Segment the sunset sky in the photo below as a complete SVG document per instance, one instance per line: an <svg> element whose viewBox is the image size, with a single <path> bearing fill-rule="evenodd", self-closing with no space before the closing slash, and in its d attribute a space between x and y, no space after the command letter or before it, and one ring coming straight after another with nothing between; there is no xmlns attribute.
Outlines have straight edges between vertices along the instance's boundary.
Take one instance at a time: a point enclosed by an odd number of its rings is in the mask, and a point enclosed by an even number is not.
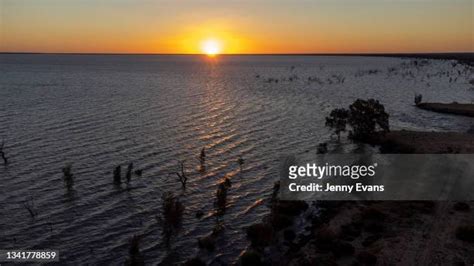
<svg viewBox="0 0 474 266"><path fill-rule="evenodd" d="M474 0L238 0L69 0L0 0L0 52L61 52L94 53L203 53L203 43L218 42L218 52L225 53L353 53L376 52L474 52Z"/></svg>

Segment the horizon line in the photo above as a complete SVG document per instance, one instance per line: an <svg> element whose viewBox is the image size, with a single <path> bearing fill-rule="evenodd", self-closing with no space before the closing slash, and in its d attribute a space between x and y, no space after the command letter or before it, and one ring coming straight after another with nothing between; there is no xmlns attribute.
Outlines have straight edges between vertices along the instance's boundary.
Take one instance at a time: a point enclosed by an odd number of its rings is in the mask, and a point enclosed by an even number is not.
<svg viewBox="0 0 474 266"><path fill-rule="evenodd" d="M325 56L323 55L332 56L346 56L371 55L457 55L465 55L469 54L474 55L474 51L461 51L463 52L455 51L457 52L449 51L442 52L436 51L438 52L364 52L342 53L273 53L222 53L217 56ZM9 52L0 51L0 54L42 54L49 55L47 54L56 55L158 55L181 56L207 56L206 54L200 53L126 53L92 52L21 52L17 51Z"/></svg>

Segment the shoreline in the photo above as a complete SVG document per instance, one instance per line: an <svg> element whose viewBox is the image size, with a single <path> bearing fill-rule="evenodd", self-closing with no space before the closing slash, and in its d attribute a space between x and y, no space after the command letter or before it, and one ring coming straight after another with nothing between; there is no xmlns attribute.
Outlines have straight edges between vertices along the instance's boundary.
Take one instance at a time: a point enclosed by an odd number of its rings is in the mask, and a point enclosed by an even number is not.
<svg viewBox="0 0 474 266"><path fill-rule="evenodd" d="M470 133L448 132L431 132L415 131L401 130L399 131L392 131L385 134L381 134L375 135L366 142L369 144L376 145L380 145L382 153L404 153L427 154L454 153L474 154L474 134Z"/></svg>
<svg viewBox="0 0 474 266"><path fill-rule="evenodd" d="M289 244L279 243L290 247L288 251L280 257L272 261L290 265L407 265L415 264L428 265L437 261L449 265L468 265L474 258L474 246L456 237L456 228L462 225L470 223L474 218L472 211L474 203L439 202L423 201L395 202L391 201L375 202L358 202L321 202L322 215L308 219L311 226L305 230L309 235ZM447 247L441 243L450 243Z"/></svg>
<svg viewBox="0 0 474 266"><path fill-rule="evenodd" d="M459 234L461 228L474 228L474 202L394 201L319 201L311 204L301 213L291 216L291 220L285 222L283 227L272 231L273 237L263 234L255 234L248 239L252 243L260 242L261 246L252 244L241 256L241 265L262 265L271 264L296 266L297 265L409 265L413 264L428 265L439 262L449 265L467 265L474 260L474 240ZM377 135L365 142L374 145L379 145L383 153L416 153L420 154L441 153L474 153L474 134L451 132L422 132L401 130ZM260 229L272 227L271 218L266 218L256 226ZM310 203L294 201L278 201L277 205L289 206ZM248 260L247 256L253 256L253 260ZM281 211L276 210L277 215L281 215ZM262 242L259 238L267 238Z"/></svg>
<svg viewBox="0 0 474 266"><path fill-rule="evenodd" d="M470 104L450 103L420 103L415 106L417 107L426 110L440 113L444 113L457 115L461 115L470 117L474 117L474 104Z"/></svg>

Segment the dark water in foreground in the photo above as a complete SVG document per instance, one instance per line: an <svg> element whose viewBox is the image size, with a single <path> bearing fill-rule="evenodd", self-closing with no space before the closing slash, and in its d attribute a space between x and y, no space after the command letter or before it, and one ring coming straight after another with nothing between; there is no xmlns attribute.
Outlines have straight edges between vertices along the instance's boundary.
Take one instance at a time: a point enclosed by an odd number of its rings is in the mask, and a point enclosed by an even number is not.
<svg viewBox="0 0 474 266"><path fill-rule="evenodd" d="M219 238L216 252L210 253L201 251L200 256L232 263L247 244L243 228L261 219L269 210L263 202L271 192L272 184L278 177L279 160L286 155L306 156L315 153L317 143L330 140L330 134L324 126L324 118L332 108L346 106L358 98L377 98L385 105L391 115L392 128L448 131L466 131L473 121L469 118L438 114L416 109L412 106L414 92L422 93L427 101L447 101L472 102L474 95L467 82L470 74L460 65L454 66L448 61L430 61L424 66L415 66L408 60L393 58L357 57L249 56L219 57L213 60L197 56L109 56L75 55L0 55L0 137L6 140L5 151L11 162L7 167L0 166L0 248L59 249L62 261L74 264L118 264L123 262L128 254L128 239L133 235L143 235L141 250L147 262L155 264L161 262L167 254L161 245L161 229L155 218L160 212L160 196L163 191L182 192L175 174L178 160L184 160L190 180L182 199L186 206L183 229L173 242L172 251L180 261L198 254L197 238L208 234L214 226L213 205L217 183L224 177L230 178L233 184L228 195L229 206L223 218L226 229ZM143 176L119 187L112 185L112 170L119 163L124 167L130 161L143 170ZM63 185L61 167L71 162L75 179L74 193L67 193ZM207 171L200 174L198 156L204 146L207 152ZM39 214L32 220L23 204L27 200ZM242 173L237 162L239 155L245 160ZM200 220L194 216L200 209L206 214ZM307 77L317 77L320 82L309 82ZM268 78L278 78L279 82L267 83ZM342 145L342 151L350 149L349 145ZM456 81L449 82L450 77L457 77Z"/></svg>

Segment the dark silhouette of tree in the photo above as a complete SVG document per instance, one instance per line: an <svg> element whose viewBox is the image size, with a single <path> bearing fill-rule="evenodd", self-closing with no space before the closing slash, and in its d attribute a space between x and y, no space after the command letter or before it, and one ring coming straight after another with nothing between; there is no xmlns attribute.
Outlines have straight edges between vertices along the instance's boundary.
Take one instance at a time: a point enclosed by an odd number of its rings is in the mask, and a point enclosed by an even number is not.
<svg viewBox="0 0 474 266"><path fill-rule="evenodd" d="M237 162L239 165L241 172L242 170L243 164L245 163L244 158L243 160L242 156L239 156Z"/></svg>
<svg viewBox="0 0 474 266"><path fill-rule="evenodd" d="M115 184L120 184L121 182L121 167L120 165L116 167L113 172L113 179Z"/></svg>
<svg viewBox="0 0 474 266"><path fill-rule="evenodd" d="M200 158L200 163L203 164L205 163L206 154L205 152L205 148L201 148L203 149L201 150L199 160Z"/></svg>
<svg viewBox="0 0 474 266"><path fill-rule="evenodd" d="M185 207L179 200L178 198L174 196L172 192L165 192L162 196L162 215L158 219L158 220L162 226L162 233L164 242L167 247L169 247L172 236L178 232L181 227L182 223L182 219Z"/></svg>
<svg viewBox="0 0 474 266"><path fill-rule="evenodd" d="M0 146L0 155L2 158L4 162L4 165L7 165L8 164L8 160L5 154L4 150L4 146L5 144L3 139L2 142Z"/></svg>
<svg viewBox="0 0 474 266"><path fill-rule="evenodd" d="M125 265L130 266L140 266L145 265L143 257L139 249L140 237L138 236L133 236L130 240L129 257L126 262Z"/></svg>
<svg viewBox="0 0 474 266"><path fill-rule="evenodd" d="M276 181L278 182L275 182L272 190L271 201L270 200L272 209L276 204L278 201L278 196L280 189L280 181Z"/></svg>
<svg viewBox="0 0 474 266"><path fill-rule="evenodd" d="M72 173L72 166L69 164L62 168L63 176L63 178L66 188L68 191L72 191L73 190L74 182L74 176Z"/></svg>
<svg viewBox="0 0 474 266"><path fill-rule="evenodd" d="M365 100L357 99L354 103L350 105L348 110L342 108L334 109L326 119L326 126L328 126L335 129L335 133L339 135L341 132L346 130L346 125L349 124L352 129L349 133L349 138L356 140L362 140L369 137L376 132L380 132L384 133L389 132L389 116L385 111L384 106L374 99Z"/></svg>
<svg viewBox="0 0 474 266"><path fill-rule="evenodd" d="M227 196L227 186L223 183L222 183L218 185L218 188L216 194L216 202L217 214L220 215L224 213L226 208Z"/></svg>
<svg viewBox="0 0 474 266"><path fill-rule="evenodd" d="M199 171L202 173L204 173L206 170L205 161L206 157L205 148L202 148L201 152L200 153L199 159L200 163L200 167Z"/></svg>
<svg viewBox="0 0 474 266"><path fill-rule="evenodd" d="M415 94L415 98L414 99L415 105L417 105L421 103L422 101L422 95L420 94Z"/></svg>
<svg viewBox="0 0 474 266"><path fill-rule="evenodd" d="M223 215L226 209L227 199L227 194L228 190L231 186L231 182L230 179L226 178L225 177L224 182L223 182L219 184L217 189L216 196L215 206L217 215L219 216Z"/></svg>
<svg viewBox="0 0 474 266"><path fill-rule="evenodd" d="M373 99L365 100L357 99L354 103L349 106L350 115L349 118L349 123L353 129L350 133L350 137L353 139L357 139L361 140L366 138L373 134L378 130L384 132L389 132L389 115L385 111L385 109L383 105L379 103L379 101Z"/></svg>
<svg viewBox="0 0 474 266"><path fill-rule="evenodd" d="M23 207L27 210L31 217L32 218L34 219L36 217L37 213L35 209L34 208L34 204L33 200L28 200L23 202Z"/></svg>
<svg viewBox="0 0 474 266"><path fill-rule="evenodd" d="M185 175L185 170L184 161L179 161L180 172L176 172L176 174L178 177L178 179L182 185L183 190L184 189L186 188L186 184L188 179L186 173Z"/></svg>
<svg viewBox="0 0 474 266"><path fill-rule="evenodd" d="M131 180L133 168L133 162L129 163L128 167L127 168L126 177L126 181L128 184Z"/></svg>
<svg viewBox="0 0 474 266"><path fill-rule="evenodd" d="M348 121L349 117L349 111L343 108L339 108L331 111L329 117L326 117L326 123L325 125L329 127L334 129L334 133L338 136L338 140L340 140L340 133L346 131L346 125Z"/></svg>

